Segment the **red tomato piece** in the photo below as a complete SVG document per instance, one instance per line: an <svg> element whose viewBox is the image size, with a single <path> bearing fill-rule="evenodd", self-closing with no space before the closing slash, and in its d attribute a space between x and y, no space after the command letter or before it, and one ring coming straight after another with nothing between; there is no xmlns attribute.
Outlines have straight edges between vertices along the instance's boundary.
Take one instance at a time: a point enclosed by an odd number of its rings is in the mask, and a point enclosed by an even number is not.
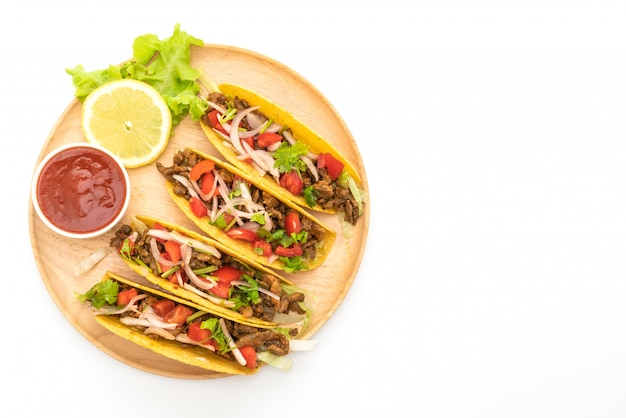
<svg viewBox="0 0 626 418"><path fill-rule="evenodd" d="M244 346L238 348L246 361L246 366L252 369L254 369L258 366L257 359L257 354L255 348L251 346Z"/></svg>
<svg viewBox="0 0 626 418"><path fill-rule="evenodd" d="M300 195L302 191L303 187L303 182L298 172L294 170L290 172L282 174L279 180L280 185L294 195Z"/></svg>
<svg viewBox="0 0 626 418"><path fill-rule="evenodd" d="M303 251L301 247L298 243L295 243L295 244L289 247L277 246L275 250L275 253L280 256L291 257L299 256L303 254Z"/></svg>
<svg viewBox="0 0 626 418"><path fill-rule="evenodd" d="M175 302L172 301L167 299L162 299L152 304L152 308L153 308L156 314L163 318L164 317L171 311L173 310L175 306Z"/></svg>
<svg viewBox="0 0 626 418"><path fill-rule="evenodd" d="M230 286L228 285L223 285L219 284L218 286L215 286L208 290L210 291L208 292L218 297L220 297L226 299L230 296Z"/></svg>
<svg viewBox="0 0 626 418"><path fill-rule="evenodd" d="M243 273L239 270L231 266L226 265L222 266L212 273L212 275L218 278L220 284L225 284L230 285L231 281L240 279Z"/></svg>
<svg viewBox="0 0 626 418"><path fill-rule="evenodd" d="M318 168L326 168L329 176L332 180L336 180L344 169L344 164L331 154L329 153L323 153L318 156L318 160L317 164Z"/></svg>
<svg viewBox="0 0 626 418"><path fill-rule="evenodd" d="M202 200L194 196L192 196L189 201L191 210L196 217L201 218L207 215L208 211L208 210L202 201Z"/></svg>
<svg viewBox="0 0 626 418"><path fill-rule="evenodd" d="M256 137L257 143L260 148L265 148L268 146L282 141L283 137L279 134L271 132L264 132L260 134Z"/></svg>
<svg viewBox="0 0 626 418"><path fill-rule="evenodd" d="M301 232L302 228L300 218L298 213L294 211L287 212L285 219L285 229L288 234L297 233Z"/></svg>
<svg viewBox="0 0 626 418"><path fill-rule="evenodd" d="M270 243L265 240L261 239L255 241L253 247L254 248L256 253L261 253L261 255L265 257L269 257L270 256L272 251Z"/></svg>
<svg viewBox="0 0 626 418"><path fill-rule="evenodd" d="M214 109L207 114L208 118L212 127L223 133L223 134L227 136L229 135L227 131L223 128L218 119L219 113L218 111Z"/></svg>
<svg viewBox="0 0 626 418"><path fill-rule="evenodd" d="M202 160L192 167L189 176L190 180L196 181L199 180L202 175L211 172L215 167L215 163L211 160Z"/></svg>
<svg viewBox="0 0 626 418"><path fill-rule="evenodd" d="M169 312L163 317L164 322L171 323L175 323L178 325L182 325L186 320L193 312L190 308L180 304L178 304Z"/></svg>
<svg viewBox="0 0 626 418"><path fill-rule="evenodd" d="M204 195L208 195L213 190L212 194L207 197L212 197L219 194L217 186L213 189L214 184L215 177L212 172L206 172L202 177L200 189Z"/></svg>
<svg viewBox="0 0 626 418"><path fill-rule="evenodd" d="M188 326L187 333L189 338L195 341L200 342L207 342L212 335L210 330L201 328L201 321L191 322Z"/></svg>
<svg viewBox="0 0 626 418"><path fill-rule="evenodd" d="M138 292L135 288L131 288L131 289L124 291L119 292L117 296L117 303L116 301L117 306L123 306L128 305L133 297L137 296Z"/></svg>
<svg viewBox="0 0 626 418"><path fill-rule="evenodd" d="M169 240L171 241L165 241L164 245L166 253L169 255L169 260L173 262L178 262L181 258L181 254L180 245L178 242Z"/></svg>
<svg viewBox="0 0 626 418"><path fill-rule="evenodd" d="M249 137L245 138L240 138L241 140L242 141L246 143L251 149L254 149L254 137Z"/></svg>
<svg viewBox="0 0 626 418"><path fill-rule="evenodd" d="M230 228L226 233L229 237L233 239L237 239L252 242L258 241L258 236L256 232L248 229L242 228Z"/></svg>

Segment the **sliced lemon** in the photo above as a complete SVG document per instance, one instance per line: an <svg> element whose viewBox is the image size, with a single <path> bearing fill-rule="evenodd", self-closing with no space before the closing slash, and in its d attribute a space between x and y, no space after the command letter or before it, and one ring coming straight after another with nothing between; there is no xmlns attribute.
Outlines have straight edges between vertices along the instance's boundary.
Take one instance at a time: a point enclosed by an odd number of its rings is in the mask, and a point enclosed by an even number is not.
<svg viewBox="0 0 626 418"><path fill-rule="evenodd" d="M169 141L171 130L171 113L165 101L156 89L146 83L132 79L123 79L109 82L92 91L84 100L82 112L82 127L85 138L88 142L97 144L107 149L119 157L126 168L136 168L152 163L165 149Z"/></svg>

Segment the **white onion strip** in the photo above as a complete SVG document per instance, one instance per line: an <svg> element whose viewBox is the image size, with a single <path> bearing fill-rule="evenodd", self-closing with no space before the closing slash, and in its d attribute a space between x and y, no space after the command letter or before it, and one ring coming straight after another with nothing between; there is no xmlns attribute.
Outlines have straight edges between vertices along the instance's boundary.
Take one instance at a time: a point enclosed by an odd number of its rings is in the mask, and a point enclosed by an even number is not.
<svg viewBox="0 0 626 418"><path fill-rule="evenodd" d="M153 326L149 327L144 330L144 334L155 334L160 336L168 340L175 340L175 337L171 333L164 329L156 326Z"/></svg>
<svg viewBox="0 0 626 418"><path fill-rule="evenodd" d="M240 138L239 127L240 123L247 114L257 110L260 106L254 106L243 110L237 113L237 114L233 119L231 123L230 134L230 141L233 145L236 150L241 154L247 154L242 147L242 143Z"/></svg>
<svg viewBox="0 0 626 418"><path fill-rule="evenodd" d="M247 364L246 360L239 349L236 345L226 326L224 318L220 318L219 323L226 340L229 346L232 350L232 352L238 362L243 366Z"/></svg>
<svg viewBox="0 0 626 418"><path fill-rule="evenodd" d="M186 334L181 333L176 336L175 339L180 342L185 344L196 345L204 348L210 351L211 351L215 352L215 348L213 345L209 344L202 344L201 342L193 340Z"/></svg>
<svg viewBox="0 0 626 418"><path fill-rule="evenodd" d="M191 285L186 283L181 286L185 289L190 291L208 300L217 305L222 306L227 308L231 308L235 307L235 303L231 301L222 299L211 295L198 289Z"/></svg>
<svg viewBox="0 0 626 418"><path fill-rule="evenodd" d="M192 255L192 250L189 246L183 245L181 248L181 257L183 261L183 268L185 272L187 277L194 286L200 289L204 290L208 290L216 286L217 284L216 280L209 279L206 281L198 277L193 271L189 263L190 263Z"/></svg>

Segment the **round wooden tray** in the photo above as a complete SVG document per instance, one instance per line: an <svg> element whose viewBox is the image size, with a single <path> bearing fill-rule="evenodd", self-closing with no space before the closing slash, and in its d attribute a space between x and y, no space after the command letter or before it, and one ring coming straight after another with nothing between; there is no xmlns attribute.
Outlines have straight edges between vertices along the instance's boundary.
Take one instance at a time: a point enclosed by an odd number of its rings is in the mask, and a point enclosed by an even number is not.
<svg viewBox="0 0 626 418"><path fill-rule="evenodd" d="M66 239L49 230L38 218L31 202L29 209L29 225L34 257L45 285L57 306L74 327L93 344L109 355L135 368L164 376L192 379L207 379L221 377L225 375L190 366L162 357L112 334L95 322L91 311L76 299L76 292L83 293L100 280L107 269L140 282L147 283L127 267L116 254L111 253L86 274L76 277L73 271L75 264L98 248L107 247L113 231L100 237L84 240ZM363 164L358 148L349 130L334 108L318 90L295 71L276 61L254 52L229 46L206 45L202 47L192 47L191 54L192 65L203 71L216 83L240 84L269 98L297 117L335 145L340 152L354 164L362 179L362 188L367 191L367 181ZM369 205L366 203L363 216L358 222L351 237L344 237L337 215L316 214L321 220L336 230L338 236L331 253L323 265L316 269L286 276L295 283L313 292L318 299L312 304L314 315L303 339L311 338L333 314L345 297L355 278L365 249L369 222ZM143 167L129 170L132 197L128 211L122 222L128 222L131 215L141 214L183 225L187 228L200 232L172 202L164 187L164 179L153 164ZM80 119L82 104L74 98L54 126L41 151L39 161L50 151L66 143L83 141ZM168 147L158 160L165 165L171 165L173 153L185 147L190 146L221 158L205 137L198 123L187 117L174 130Z"/></svg>

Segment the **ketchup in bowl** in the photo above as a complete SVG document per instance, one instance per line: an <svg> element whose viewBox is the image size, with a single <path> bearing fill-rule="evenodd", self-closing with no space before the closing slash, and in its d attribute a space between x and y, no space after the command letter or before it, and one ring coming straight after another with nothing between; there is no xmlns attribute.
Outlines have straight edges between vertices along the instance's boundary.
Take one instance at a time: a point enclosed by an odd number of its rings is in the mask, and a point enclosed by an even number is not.
<svg viewBox="0 0 626 418"><path fill-rule="evenodd" d="M62 235L73 238L91 238L107 232L121 220L129 204L130 184L127 172L121 162L108 150L89 143L76 143L59 147L44 158L36 169L32 187L32 198L35 210L40 218L49 228Z"/></svg>

